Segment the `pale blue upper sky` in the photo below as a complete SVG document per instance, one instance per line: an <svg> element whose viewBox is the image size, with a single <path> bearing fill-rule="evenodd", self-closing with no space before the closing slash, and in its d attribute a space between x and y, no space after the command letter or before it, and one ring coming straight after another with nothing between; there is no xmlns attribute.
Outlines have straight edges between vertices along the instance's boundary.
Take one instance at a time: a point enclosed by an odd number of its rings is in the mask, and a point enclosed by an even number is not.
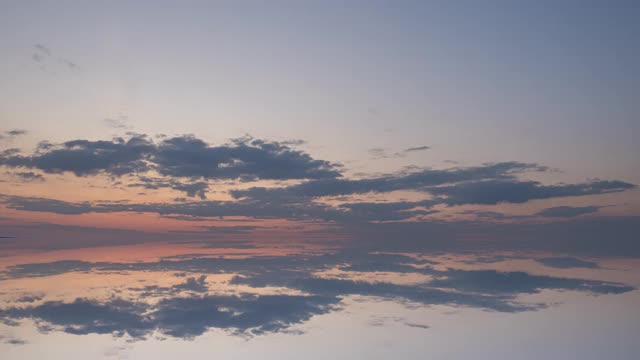
<svg viewBox="0 0 640 360"><path fill-rule="evenodd" d="M29 129L33 141L45 139L60 141L78 137L103 138L114 132L103 124L101 119L125 116L131 130L148 133L192 133L215 142L245 134L274 139L300 138L308 141L307 150L317 157L350 163L351 171L390 171L409 164L439 166L448 158L469 165L492 161L515 160L537 162L566 171L561 180L573 181L593 177L640 181L637 140L639 106L640 53L638 44L640 5L636 1L425 2L268 2L114 2L104 3L73 1L4 1L0 15L0 119L3 128ZM367 149L384 148L391 152L425 144L433 149L402 159L372 160ZM51 52L36 61L37 43Z"/></svg>

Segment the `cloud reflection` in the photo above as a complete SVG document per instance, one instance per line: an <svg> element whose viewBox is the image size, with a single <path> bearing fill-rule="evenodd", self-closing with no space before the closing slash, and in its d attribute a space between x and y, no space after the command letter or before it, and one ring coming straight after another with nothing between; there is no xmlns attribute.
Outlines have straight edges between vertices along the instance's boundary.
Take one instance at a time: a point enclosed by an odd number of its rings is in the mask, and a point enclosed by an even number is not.
<svg viewBox="0 0 640 360"><path fill-rule="evenodd" d="M76 298L72 300L55 300L38 295L25 295L12 306L0 309L0 317L6 325L16 325L26 319L33 319L42 332L61 331L71 334L107 334L142 339L156 332L176 338L194 338L212 329L222 329L232 334L250 336L287 331L294 325L304 323L312 317L339 310L346 297L359 296L392 301L413 306L440 305L473 308L497 312L512 313L539 310L550 305L542 302L528 302L521 299L522 295L539 293L543 290L575 291L593 295L626 293L635 289L619 282L537 275L520 271L502 272L495 270L468 270L440 267L437 261L409 255L343 252L333 254L313 255L303 254L241 258L212 258L202 257L129 263L70 261L20 264L8 267L2 276L5 281L83 272L99 281L116 271L127 277L134 273L151 274L158 272L177 271L175 278L178 282L170 286L153 285L113 287L114 293L106 297ZM374 277L382 272L397 276L415 274L426 276L423 280L408 284L397 281L364 281L355 275L368 274ZM209 282L207 274L227 274L231 279L221 283ZM412 324L407 326L426 328L423 324ZM328 275L331 271L340 273L339 277ZM275 293L265 288L278 289Z"/></svg>

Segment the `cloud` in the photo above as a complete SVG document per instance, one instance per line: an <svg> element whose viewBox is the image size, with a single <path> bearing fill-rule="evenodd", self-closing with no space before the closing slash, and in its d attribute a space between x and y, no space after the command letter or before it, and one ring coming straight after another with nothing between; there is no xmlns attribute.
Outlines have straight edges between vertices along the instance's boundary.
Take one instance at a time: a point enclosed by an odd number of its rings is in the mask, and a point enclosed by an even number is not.
<svg viewBox="0 0 640 360"><path fill-rule="evenodd" d="M564 197L595 195L625 191L636 187L636 185L620 181L595 181L576 184L544 185L538 182L532 181L500 180L487 180L485 181L475 181L436 187L430 187L425 191L437 196L445 196L443 203L450 205L460 205L471 204L494 205L500 203L523 203L531 200Z"/></svg>
<svg viewBox="0 0 640 360"><path fill-rule="evenodd" d="M6 139L9 141L13 140L16 137L24 135L28 133L26 130L16 129L11 130L5 131L0 133L0 140ZM8 149L8 150L12 150L15 152L20 151L17 149Z"/></svg>
<svg viewBox="0 0 640 360"><path fill-rule="evenodd" d="M574 217L582 215L595 213L599 211L604 206L587 206L581 207L561 206L543 209L535 215L547 217L568 218Z"/></svg>
<svg viewBox="0 0 640 360"><path fill-rule="evenodd" d="M430 147L428 146L419 146L415 147L411 147L404 150L402 151L407 152L411 152L422 151L430 149Z"/></svg>
<svg viewBox="0 0 640 360"><path fill-rule="evenodd" d="M571 290L576 291L585 291L597 294L617 294L632 291L632 287L616 283L603 281L554 277L548 276L532 275L525 272L501 272L494 270L449 270L438 275L442 277L428 282L430 286L455 290L498 294L517 293L523 294L536 293L543 289Z"/></svg>
<svg viewBox="0 0 640 360"><path fill-rule="evenodd" d="M316 202L302 202L296 203L250 199L231 201L207 201L168 203L151 203L67 202L53 199L0 195L0 202L9 208L22 211L49 212L67 215L76 215L88 213L116 213L121 212L156 213L164 216L169 215L196 217L226 217L241 216L262 219L286 219L294 221L319 220L343 223L404 220L418 216L432 215L438 211L423 208L431 205L430 201L375 203L349 203L341 204L338 208Z"/></svg>
<svg viewBox="0 0 640 360"><path fill-rule="evenodd" d="M501 220L514 218L519 216L513 216L507 215L503 213L491 211L475 210L463 210L465 211L458 212L458 214L467 215L473 215L477 217L482 219Z"/></svg>
<svg viewBox="0 0 640 360"><path fill-rule="evenodd" d="M133 134L126 138L115 138L109 141L72 140L56 145L47 143L36 152L28 156L11 153L0 154L0 165L11 167L36 168L48 173L70 172L78 176L105 174L116 176L144 173L152 169L165 176L180 178L226 179L240 179L244 180L271 179L275 180L331 178L339 176L338 165L322 160L316 160L302 151L295 150L284 144L246 137L234 140L231 144L212 146L194 136L182 136L164 139L156 143L143 134Z"/></svg>
<svg viewBox="0 0 640 360"><path fill-rule="evenodd" d="M369 155L374 159L382 159L395 158L399 158L404 157L404 154L396 152L394 153L389 153L386 149L382 148L373 148L368 150Z"/></svg>
<svg viewBox="0 0 640 360"><path fill-rule="evenodd" d="M34 52L31 57L34 62L35 62L44 70L46 65L50 65L55 66L64 65L64 67L70 70L76 70L80 67L75 62L70 60L66 58L58 57L53 57L53 51L48 47L41 44L37 44L33 46Z"/></svg>
<svg viewBox="0 0 640 360"><path fill-rule="evenodd" d="M289 327L307 320L312 316L329 312L339 299L331 297L283 295L210 296L172 297L163 299L154 306L121 299L115 299L103 302L87 299L77 299L70 303L51 301L35 306L0 310L0 317L8 319L33 318L48 325L61 328L64 332L77 335L96 334L128 334L132 337L139 338L157 331L163 334L179 338L192 338L202 334L211 328L219 328L242 334L257 335L284 330Z"/></svg>
<svg viewBox="0 0 640 360"><path fill-rule="evenodd" d="M565 269L570 268L599 268L598 264L594 262L583 260L577 258L571 257L548 257L534 260L548 267Z"/></svg>
<svg viewBox="0 0 640 360"><path fill-rule="evenodd" d="M145 176L138 176L138 182L128 184L129 187L141 187L148 189L171 188L171 189L183 192L190 197L198 197L203 200L206 199L206 194L209 188L209 183L202 181L185 182L172 179L168 180L160 178L156 178Z"/></svg>
<svg viewBox="0 0 640 360"><path fill-rule="evenodd" d="M365 202L355 203L347 203L339 205L339 208L348 209L348 213L343 216L352 220L369 221L391 221L408 219L417 216L424 216L433 214L439 212L436 210L430 210L424 209L432 206L432 201L418 201L416 202L403 201L399 202L391 202L369 203Z"/></svg>
<svg viewBox="0 0 640 360"><path fill-rule="evenodd" d="M263 229L265 228L260 226L246 225L241 225L239 226L200 226L204 229L209 233L220 234L228 235L229 234L244 234L249 233L258 229Z"/></svg>
<svg viewBox="0 0 640 360"><path fill-rule="evenodd" d="M121 334L126 333L133 337L141 337L156 331L169 336L191 338L202 334L211 328L225 329L234 333L256 335L287 330L291 325L302 323L313 316L336 310L345 296L358 295L405 303L467 307L509 313L538 310L548 305L543 303L530 304L518 300L521 295L536 293L546 289L579 291L590 294L621 294L635 289L622 283L596 280L535 275L524 272L501 272L493 270L463 270L455 269L437 270L409 256L389 254L349 252L318 255L301 254L239 258L196 258L127 263L64 261L49 263L12 265L7 268L7 278L45 276L77 271L98 272L121 271L143 271L212 274L238 274L227 285L246 285L254 287L276 286L304 292L306 295L257 295L262 291L242 289L242 295L210 295L205 275L190 277L183 282L169 287L150 285L139 288L127 288L132 300L108 298L101 301L94 299L77 299L71 302L50 301L0 309L0 319L6 322L14 322L21 319L32 318L72 334ZM422 283L410 284L359 281L345 277L340 279L319 277L315 274L338 267L343 271L373 272L380 271L403 273L415 272L431 275L432 279ZM147 301L146 297L153 297L155 301Z"/></svg>
<svg viewBox="0 0 640 360"><path fill-rule="evenodd" d="M406 322L403 324L409 327L424 329L428 329L431 327L428 325L423 324L415 323Z"/></svg>
<svg viewBox="0 0 640 360"><path fill-rule="evenodd" d="M4 341L6 344L17 345L24 345L29 343L26 340L14 338L11 338Z"/></svg>
<svg viewBox="0 0 640 360"><path fill-rule="evenodd" d="M38 63L42 63L44 60L44 56L38 53L34 53L33 55L32 53L32 60L33 60Z"/></svg>
<svg viewBox="0 0 640 360"><path fill-rule="evenodd" d="M241 197L266 198L273 196L285 197L285 196L308 197L335 196L357 194L372 192L388 192L400 190L430 191L432 186L468 181L489 180L499 180L514 179L516 175L529 171L535 171L542 172L548 169L542 165L516 162L502 162L473 167L444 169L440 170L428 169L402 174L354 180L354 179L335 178L314 180L284 188L274 188L270 189L257 187L241 190L232 191L231 195L237 198Z"/></svg>
<svg viewBox="0 0 640 360"><path fill-rule="evenodd" d="M202 274L199 278L192 277L188 278L185 283L173 286L173 289L180 290L186 290L196 292L201 292L203 293L208 291L208 287L206 283L207 276Z"/></svg>
<svg viewBox="0 0 640 360"><path fill-rule="evenodd" d="M101 173L117 176L148 171L149 167L144 160L154 148L153 144L144 137L132 137L126 140L121 138L107 141L72 140L56 146L48 144L38 152L30 156L16 155L11 155L0 156L0 165L20 168L33 168L41 170L47 173L55 173L70 172L78 176L95 175Z"/></svg>
<svg viewBox="0 0 640 360"><path fill-rule="evenodd" d="M12 137L24 135L28 133L26 130L16 129L12 130L10 130L5 132L6 135Z"/></svg>
<svg viewBox="0 0 640 360"><path fill-rule="evenodd" d="M37 44L33 46L38 52L43 54L47 56L51 56L52 55L51 50L46 46L41 44Z"/></svg>
<svg viewBox="0 0 640 360"><path fill-rule="evenodd" d="M326 269L339 265L344 266L346 262L352 265L376 263L394 267L396 272L407 266L400 263L425 264L406 255L384 254L373 254L357 252L343 252L345 253L327 254L315 256L301 255L277 256L263 256L251 258L201 258L189 254L188 258L178 257L167 258L160 262L134 263L90 262L73 260L65 260L46 263L31 263L14 265L7 268L5 275L11 278L38 277L63 274L68 272L89 271L117 271L121 270L140 271L175 271L208 274L233 273L251 277L244 280L262 286L268 281L276 281L280 284L284 281L302 277L306 277L319 270ZM415 272L417 268L410 267Z"/></svg>
<svg viewBox="0 0 640 360"><path fill-rule="evenodd" d="M351 238L383 251L400 251L415 252L448 251L454 252L465 251L477 252L508 251L539 251L596 257L607 257L611 256L636 257L640 256L640 244L637 240L637 235L640 230L640 216L603 217L594 218L577 218L559 222L505 223L491 223L472 221L441 221L389 223L370 223L365 226L351 226L346 230Z"/></svg>
<svg viewBox="0 0 640 360"><path fill-rule="evenodd" d="M121 115L115 118L108 118L102 119L103 124L104 124L109 127L115 129L129 129L131 128L127 121L128 120L127 116Z"/></svg>
<svg viewBox="0 0 640 360"><path fill-rule="evenodd" d="M329 312L339 299L331 297L313 295L309 296L283 295L264 295L239 297L211 296L199 298L177 298L161 301L156 317L160 331L168 335L183 337L191 337L199 335L211 327L220 328L231 328L241 332L248 332L255 335L284 330L292 325L307 321L311 316Z"/></svg>
<svg viewBox="0 0 640 360"><path fill-rule="evenodd" d="M33 303L41 300L44 298L44 294L28 294L18 298L15 300L16 302L29 303Z"/></svg>
<svg viewBox="0 0 640 360"><path fill-rule="evenodd" d="M149 325L142 316L137 314L144 308L140 305L122 300L115 300L103 304L98 302L86 299L77 299L69 304L57 301L47 301L40 305L30 307L12 308L0 310L0 317L12 319L35 318L53 325L62 327L65 332L73 334L86 334L90 333L107 334L125 330L133 336L141 336L145 330L149 329Z"/></svg>
<svg viewBox="0 0 640 360"><path fill-rule="evenodd" d="M12 196L0 196L0 201L11 209L66 214L134 212L197 217L223 217L240 216L264 219L284 219L296 221L318 220L341 224L411 220L426 221L426 217L437 212L435 206L492 205L503 203L523 203L531 200L616 193L637 187L632 184L616 180L597 180L584 183L547 185L536 181L519 180L526 172L547 172L549 168L535 163L509 162L489 163L478 166L441 169L409 169L399 173L359 179L343 178L338 164L316 159L283 143L266 141L246 136L221 145L212 145L191 135L153 139L143 134L130 134L125 138L118 137L108 141L73 140L58 144L42 142L32 155L23 155L13 148L0 152L0 165L16 168L32 168L48 173L70 172L78 176L107 175L113 177L127 176L127 186L149 189L168 188L202 200L206 200L210 181L221 180L251 181L264 180L298 180L295 184L279 187L253 187L229 190L232 201L183 201L173 203L67 202L53 199ZM428 200L366 202L350 199L345 196L369 193L387 193L402 190L417 192L430 196ZM326 203L322 197L345 197L339 202ZM475 214L482 218L491 218L490 212ZM493 219L507 219L493 212ZM554 211L548 210L539 214L547 215Z"/></svg>
<svg viewBox="0 0 640 360"><path fill-rule="evenodd" d="M338 296L354 295L371 296L392 299L404 300L427 305L448 305L469 307L504 312L518 312L534 310L541 306L517 303L512 294L527 292L518 290L531 290L530 292L537 292L530 283L516 288L516 285L504 287L509 291L501 291L500 284L496 285L487 282L484 287L480 286L473 287L468 284L463 284L460 280L447 283L436 281L418 286L412 285L402 285L385 282L368 282L351 280L311 277L293 280L284 285L310 293ZM554 287L550 278L548 288L574 288L579 291L586 291L596 293L623 292L630 291L634 288L612 285L600 285L600 282L594 283L591 287L575 285L568 281L569 284L559 284ZM274 280L273 285L279 284L279 280ZM564 281L553 277L560 283Z"/></svg>
<svg viewBox="0 0 640 360"><path fill-rule="evenodd" d="M209 289L206 281L207 277L205 274L198 277L188 277L185 282L168 287L164 287L155 285L148 285L141 288L131 287L127 290L137 292L136 296L141 297L160 297L169 295L174 296L185 291L196 293L207 293Z"/></svg>
<svg viewBox="0 0 640 360"><path fill-rule="evenodd" d="M51 199L26 197L8 196L0 195L0 200L6 203L9 207L17 210L21 210L43 212L48 212L67 215L75 215L88 213L93 211L93 206L90 202L74 203Z"/></svg>
<svg viewBox="0 0 640 360"><path fill-rule="evenodd" d="M164 175L178 177L196 177L220 179L240 179L244 180L271 179L275 180L331 178L341 175L336 169L336 165L324 160L316 160L306 153L292 149L286 145L248 137L234 140L233 144L217 146L211 146L201 140L191 136L182 136L164 140L157 146L157 150L152 158L158 172Z"/></svg>
<svg viewBox="0 0 640 360"><path fill-rule="evenodd" d="M62 64L66 65L69 69L73 70L77 70L79 68L78 64L70 60L60 58L62 59L59 59Z"/></svg>
<svg viewBox="0 0 640 360"><path fill-rule="evenodd" d="M23 181L28 182L33 182L37 181L41 182L45 180L44 176L41 176L43 175L32 172L16 172L12 173L9 173L12 175L16 177L17 177Z"/></svg>

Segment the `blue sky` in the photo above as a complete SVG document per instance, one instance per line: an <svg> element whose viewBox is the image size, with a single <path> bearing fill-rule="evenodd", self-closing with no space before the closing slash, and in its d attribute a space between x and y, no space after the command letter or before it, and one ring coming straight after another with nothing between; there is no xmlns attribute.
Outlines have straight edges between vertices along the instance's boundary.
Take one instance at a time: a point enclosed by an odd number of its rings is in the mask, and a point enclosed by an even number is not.
<svg viewBox="0 0 640 360"><path fill-rule="evenodd" d="M408 146L431 145L434 151L402 162L433 166L449 159L470 164L494 161L515 160L541 163L567 171L566 180L612 177L639 181L634 134L638 129L638 49L636 45L638 5L633 2L553 2L368 2L276 3L228 2L135 2L86 3L31 2L7 3L2 16L2 118L6 128L29 127L35 137L64 141L71 137L101 138L108 131L99 125L103 118L125 117L133 130L140 132L192 133L217 142L246 133L265 138L298 138L307 140L315 155L340 161L354 161L363 171L393 171L398 167L389 161L371 163L366 151L372 148L388 148L392 152ZM33 63L32 54L36 43L46 46L54 56L44 64ZM78 68L70 72L59 59L72 61Z"/></svg>

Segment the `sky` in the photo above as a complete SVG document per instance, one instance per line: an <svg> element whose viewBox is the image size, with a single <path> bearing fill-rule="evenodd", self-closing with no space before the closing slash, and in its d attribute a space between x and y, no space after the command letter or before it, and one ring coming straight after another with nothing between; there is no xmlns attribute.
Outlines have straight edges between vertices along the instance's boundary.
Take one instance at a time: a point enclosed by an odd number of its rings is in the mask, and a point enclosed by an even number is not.
<svg viewBox="0 0 640 360"><path fill-rule="evenodd" d="M629 359L639 350L627 334L639 331L630 314L640 303L639 287L640 173L640 100L639 2L633 1L135 1L2 1L0 7L0 285L0 352L17 359L37 358L42 349L55 347L54 355L63 358L80 337L90 338L79 353L91 358L156 358L189 349L205 358L213 353L197 344L218 343L222 355L248 359L282 346L292 346L288 358L299 358L308 346L331 350L333 358L475 358L602 358L604 347L621 349L610 358ZM567 317L571 328L554 340L541 334ZM463 336L465 324L480 332L491 321L485 342ZM362 340L336 345L351 327L364 334ZM465 350L450 350L440 339L465 342ZM70 282L64 291L47 286L48 279ZM513 331L507 348L498 346L506 327ZM613 309L605 321L592 314L598 308ZM584 330L603 324L611 333Z"/></svg>

